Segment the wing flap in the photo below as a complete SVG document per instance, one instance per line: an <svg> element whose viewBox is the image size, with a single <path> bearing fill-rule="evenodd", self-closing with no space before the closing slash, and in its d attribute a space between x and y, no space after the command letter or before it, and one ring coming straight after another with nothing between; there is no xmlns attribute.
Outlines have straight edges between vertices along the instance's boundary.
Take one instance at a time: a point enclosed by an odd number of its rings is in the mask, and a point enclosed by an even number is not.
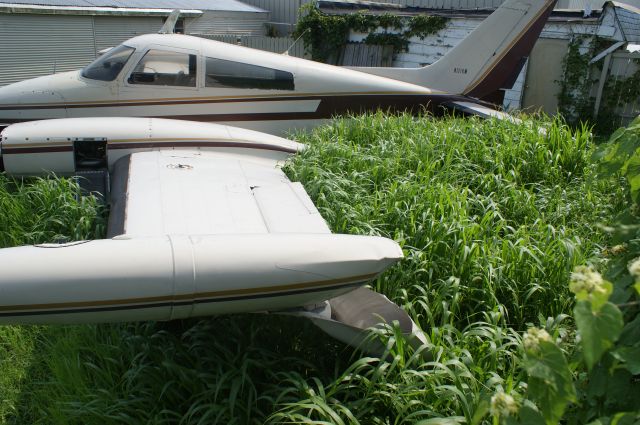
<svg viewBox="0 0 640 425"><path fill-rule="evenodd" d="M279 184L253 188L254 196L262 214L263 218L270 233L331 233L329 228L300 183L287 182Z"/></svg>

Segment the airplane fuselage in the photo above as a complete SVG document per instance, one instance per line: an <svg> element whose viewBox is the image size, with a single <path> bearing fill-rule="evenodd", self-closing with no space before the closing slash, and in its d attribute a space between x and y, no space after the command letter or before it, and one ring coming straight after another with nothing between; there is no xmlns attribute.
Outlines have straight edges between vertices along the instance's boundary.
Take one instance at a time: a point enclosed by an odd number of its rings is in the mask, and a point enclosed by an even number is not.
<svg viewBox="0 0 640 425"><path fill-rule="evenodd" d="M115 59L98 60L83 70L63 73L29 80L0 88L0 123L12 123L43 119L77 117L156 117L228 124L278 134L315 125L336 115L380 109L394 111L406 110L415 112L435 109L444 101L460 97L404 82L306 60L183 35L145 35L129 40L116 48Z"/></svg>

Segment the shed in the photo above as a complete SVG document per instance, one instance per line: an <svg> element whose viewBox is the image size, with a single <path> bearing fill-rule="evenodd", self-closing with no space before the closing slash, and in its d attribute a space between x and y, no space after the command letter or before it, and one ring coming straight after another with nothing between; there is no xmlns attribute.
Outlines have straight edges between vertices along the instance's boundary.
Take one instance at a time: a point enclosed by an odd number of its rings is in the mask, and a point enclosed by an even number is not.
<svg viewBox="0 0 640 425"><path fill-rule="evenodd" d="M93 60L102 49L114 46L134 36L158 31L166 18L173 9L182 9L181 17L176 29L187 34L200 35L231 34L238 35L260 35L264 33L264 23L269 21L269 11L234 0L0 0L0 86L34 77L81 68Z"/></svg>

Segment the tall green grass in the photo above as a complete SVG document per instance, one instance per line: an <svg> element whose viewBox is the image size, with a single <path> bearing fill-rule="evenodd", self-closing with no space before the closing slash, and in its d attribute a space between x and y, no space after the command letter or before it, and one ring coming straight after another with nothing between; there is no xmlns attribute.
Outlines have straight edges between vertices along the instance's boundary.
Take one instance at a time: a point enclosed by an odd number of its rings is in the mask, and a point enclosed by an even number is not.
<svg viewBox="0 0 640 425"><path fill-rule="evenodd" d="M76 181L69 179L48 179L42 178L23 181L9 178L0 172L0 247L69 240L95 239L101 237L105 229L101 206L94 197L79 197L80 189Z"/></svg>
<svg viewBox="0 0 640 425"><path fill-rule="evenodd" d="M309 135L301 135L300 141L311 146L289 166L290 178L301 181L335 232L377 234L397 239L403 246L407 259L377 283L377 289L396 299L425 296L431 300L430 316L424 327L447 323L464 326L482 317L482 313L502 306L510 323L520 330L525 323L566 312L570 301L565 283L570 270L598 251L602 238L595 226L620 208L623 197L615 185L595 180L591 159L591 136L586 128L573 131L558 120L551 123L545 136L538 131L539 122L521 125L506 122L451 119L443 121L416 119L408 115L390 118L380 113L336 122Z"/></svg>
<svg viewBox="0 0 640 425"><path fill-rule="evenodd" d="M309 148L288 165L287 174L304 185L334 232L384 235L400 242L407 258L376 281L374 287L404 307L425 332L429 342L416 350L393 327L376 331L388 349L382 358L367 357L329 338L303 320L286 317L245 315L176 322L46 328L27 341L31 355L19 372L12 408L3 407L6 421L18 423L179 423L183 424L238 423L470 423L481 420L496 389L523 391L519 332L532 322L561 337L571 334L574 325L565 320L572 303L566 287L569 270L598 254L606 240L596 227L621 209L622 191L617 181L596 181L590 156L594 144L587 129L571 130L560 121L519 124L451 118L441 120L375 114L337 120L311 133L297 135ZM538 131L539 125L548 126L546 138ZM19 342L6 341L11 350Z"/></svg>

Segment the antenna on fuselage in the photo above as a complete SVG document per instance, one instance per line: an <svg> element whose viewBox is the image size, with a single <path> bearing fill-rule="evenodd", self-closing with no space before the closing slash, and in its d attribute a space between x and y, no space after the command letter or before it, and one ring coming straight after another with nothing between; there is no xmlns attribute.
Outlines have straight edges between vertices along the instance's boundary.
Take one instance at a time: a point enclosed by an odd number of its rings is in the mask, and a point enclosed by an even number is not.
<svg viewBox="0 0 640 425"><path fill-rule="evenodd" d="M289 50L294 47L299 40L311 29L309 28L307 28L292 44L288 47L286 51L281 54L289 56Z"/></svg>
<svg viewBox="0 0 640 425"><path fill-rule="evenodd" d="M182 10L178 9L174 9L167 18L161 29L158 32L158 34L173 34L174 32L175 25Z"/></svg>

